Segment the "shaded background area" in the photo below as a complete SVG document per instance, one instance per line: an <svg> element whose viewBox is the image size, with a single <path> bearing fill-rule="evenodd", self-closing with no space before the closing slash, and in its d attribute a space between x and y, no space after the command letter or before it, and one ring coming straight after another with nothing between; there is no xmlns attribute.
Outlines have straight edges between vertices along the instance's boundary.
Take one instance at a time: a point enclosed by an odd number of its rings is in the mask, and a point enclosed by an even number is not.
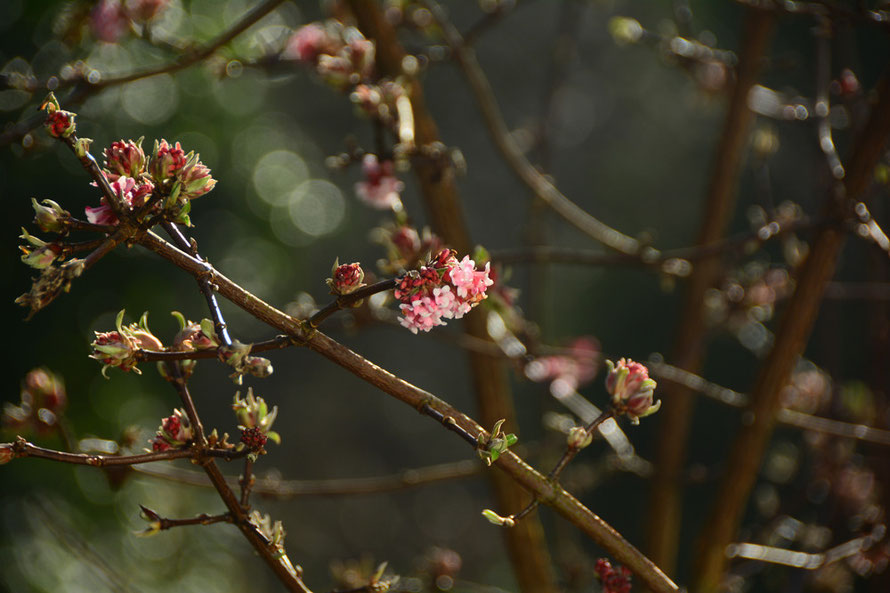
<svg viewBox="0 0 890 593"><path fill-rule="evenodd" d="M287 3L205 65L108 89L78 108L78 134L94 139L93 154L119 138L166 139L198 151L219 182L214 191L194 203L191 215L201 253L233 280L281 309L304 291L327 303L325 280L335 257L372 269L385 252L368 237L387 218L354 199L358 168L332 172L324 159L345 149L349 138L370 149L373 129L347 99L294 63L261 70L241 64L280 46L293 29L326 14L313 2ZM725 104L722 88L707 89L699 72L688 73L658 48L616 45L607 27L612 15L631 15L653 31L674 35L671 4L524 1L479 39L476 49L509 123L565 194L594 215L630 235L646 235L661 249L692 244ZM0 166L4 204L3 314L8 333L2 400L15 403L24 373L41 364L64 377L70 402L67 418L78 435L115 439L134 426L145 443L179 400L148 364L142 377L110 370L108 381L87 357L93 330L108 331L122 307L133 321L146 310L155 335L168 340L178 330L171 309L197 321L208 313L192 279L139 248L117 250L73 284L73 289L27 323L13 299L29 288L29 271L13 254L21 225L32 231L30 197L54 199L76 215L99 199L71 152L38 129L28 140L1 149ZM139 503L171 518L223 510L213 492L134 474L115 487L97 470L23 459L0 469L0 545L5 563L0 585L10 591L276 590L277 583L230 525L175 529L152 538L136 538ZM456 590L481 591L470 582L515 589L498 530L481 519L480 510L493 505L484 479L476 477L388 494L275 501L257 497L253 506L285 522L289 557L303 566L309 587L328 591L332 563L364 559L370 566L384 560L400 575L418 572L433 546L456 550L464 560ZM270 353L275 372L269 379L244 381L280 411L276 426L284 440L257 464L257 475L295 479L372 476L470 457L466 445L401 404L303 349ZM607 357L645 358L670 348L681 285L645 269L553 265L532 280L525 265L514 266L510 284L523 290L519 304L539 326L544 343L562 344L579 335L595 335ZM496 155L460 73L448 62L431 61L422 76L427 99L445 142L460 150L468 166L459 182L472 239L493 251L527 246L532 199ZM807 353L834 381L829 408L849 420L887 428L887 356L886 302L828 300ZM9 0L0 5L3 73L30 71L42 80L78 58L99 72L121 73L170 59L138 38L115 44L60 43L52 30L71 3ZM475 416L464 353L439 334L457 335L457 322L423 337L381 323L355 328L343 313L326 331L370 360ZM758 122L758 131L775 135L780 147L769 159L769 185L762 184L752 160L742 173L734 231L748 230L747 210L792 201L814 215L825 196L826 176L812 121ZM565 478L569 490L639 547L644 547L646 480L604 462L610 450L600 441L582 454ZM740 413L706 400L696 407L681 566L685 566ZM816 525L832 513L810 494L809 451L799 432L780 430L774 438L778 471L764 476L750 508L751 538L776 517L779 501L801 500L801 520ZM766 311L762 318L714 327L704 376L739 391L748 390L773 323ZM792 97L814 95L814 43L809 20L782 19L763 83ZM519 371L512 376L519 415L520 452L537 468L549 467L560 453L564 437L543 427L544 413L565 410L551 400L546 385L527 382ZM174 0L155 25L155 33L206 41L240 17L251 3L241 0ZM562 577L579 591L591 589L588 566L602 551L545 509L541 512ZM236 391L225 366L201 361L190 385L205 426L236 432L229 404ZM864 88L872 88L888 56L888 37L876 28L856 26L839 37L836 63L853 68ZM736 50L742 8L733 3L693 2L694 28L699 40ZM850 239L837 276L842 281L888 281L887 257L869 243ZM224 301L223 309L233 336L248 343L273 337L270 331ZM565 247L592 248L591 240L547 212L549 243ZM3 122L26 118L41 97L2 89ZM627 430L642 459L651 459L657 416ZM785 264L780 244L744 260L749 274ZM465 31L482 16L477 3L446 2L458 26ZM415 224L424 225L423 206L409 172L402 198ZM856 455L880 477L887 472L886 451L863 448ZM787 573L765 571L761 590L787 590ZM599 376L581 394L600 406L607 400ZM886 222L886 185L871 211ZM420 49L423 38L411 32L405 39L409 51ZM839 128L839 148L844 156L850 131ZM58 438L37 436L35 442L61 448ZM564 79L551 83L556 67L567 70ZM547 145L532 146L541 129ZM848 581L866 591L865 580Z"/></svg>

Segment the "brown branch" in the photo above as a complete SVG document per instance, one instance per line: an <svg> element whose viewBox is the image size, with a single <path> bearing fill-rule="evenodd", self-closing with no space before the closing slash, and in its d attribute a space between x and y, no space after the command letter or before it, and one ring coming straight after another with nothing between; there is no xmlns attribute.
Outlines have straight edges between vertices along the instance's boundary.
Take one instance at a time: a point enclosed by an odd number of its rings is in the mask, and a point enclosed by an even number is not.
<svg viewBox="0 0 890 593"><path fill-rule="evenodd" d="M717 589L726 564L725 549L733 540L775 423L780 404L779 393L787 383L794 364L802 352L817 315L825 287L833 275L837 257L843 244L844 236L837 228L827 227L818 234L803 265L793 294L780 323L773 347L758 375L753 388L749 410L752 422L741 427L731 449L727 466L729 470L719 489L709 518L702 533L695 576L696 592L711 593ZM841 218L872 181L872 171L880 156L890 131L890 72L886 72L879 82L871 114L848 162L847 175L844 180L845 200L839 200L833 192L829 199L829 213Z"/></svg>
<svg viewBox="0 0 890 593"><path fill-rule="evenodd" d="M387 279L361 288L352 293L341 296L318 311L308 321L311 327L317 327L326 319L341 309L348 308L363 299L378 293L394 289L398 283L398 279Z"/></svg>
<svg viewBox="0 0 890 593"><path fill-rule="evenodd" d="M20 436L15 442L2 445L11 447L15 457L28 457L45 459L65 463L98 467L124 466L176 459L189 458L194 456L194 451L189 448L125 456L119 456L71 453L48 449L34 445Z"/></svg>
<svg viewBox="0 0 890 593"><path fill-rule="evenodd" d="M228 513L217 515L208 515L203 513L193 518L187 519L171 519L159 517L158 522L158 530L166 530L177 527L201 525L208 525L222 522L233 523L232 515Z"/></svg>
<svg viewBox="0 0 890 593"><path fill-rule="evenodd" d="M210 274L219 294L260 320L304 343L309 348L383 391L419 411L427 406L443 417L451 417L455 424L471 435L489 437L484 429L471 419L434 395L411 384L369 361L319 331L309 334L304 331L302 323L261 300L213 269L208 270L205 264L180 251L153 233L147 233L139 239L139 243L191 274ZM677 586L653 563L609 525L562 488L552 483L509 450L494 464L518 484L541 499L599 544L617 560L627 566L644 581L650 589L659 593L678 592ZM226 485L225 478L220 474L214 478L217 488Z"/></svg>
<svg viewBox="0 0 890 593"><path fill-rule="evenodd" d="M696 372L700 369L704 352L705 320L703 306L705 293L716 283L721 270L720 259L707 246L726 244L723 238L735 207L736 184L748 138L749 128L754 118L747 104L748 93L756 83L772 34L774 17L771 13L752 8L747 11L737 73L737 80L732 91L721 137L718 146L697 240L698 248L705 255L697 261L687 288L672 350L677 366ZM679 535L682 513L682 483L677 479L685 462L688 437L692 415L692 397L685 389L669 389L662 393L663 408L658 415L659 433L654 477L651 484L647 528L647 540L650 553L655 561L670 573L674 570L679 547Z"/></svg>

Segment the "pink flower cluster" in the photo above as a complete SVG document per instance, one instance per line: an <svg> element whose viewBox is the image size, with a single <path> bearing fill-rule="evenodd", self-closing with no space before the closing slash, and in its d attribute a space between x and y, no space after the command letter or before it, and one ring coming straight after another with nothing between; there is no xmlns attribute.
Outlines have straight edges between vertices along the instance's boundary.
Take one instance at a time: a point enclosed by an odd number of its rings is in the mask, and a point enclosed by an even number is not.
<svg viewBox="0 0 890 593"><path fill-rule="evenodd" d="M394 291L395 297L401 301L400 307L402 315L399 319L400 323L415 334L419 331L428 331L434 327L445 324L445 319L460 319L474 306L486 298L486 290L493 283L489 276L491 264L487 262L483 270L476 270L476 263L467 256L458 261L453 250L445 249L418 270L412 270L403 277Z"/></svg>
<svg viewBox="0 0 890 593"><path fill-rule="evenodd" d="M142 180L137 184L136 180L130 177L121 176L109 184L121 203L129 211L140 208L145 203L146 197L151 195L154 186L150 181ZM103 196L98 207L86 207L85 212L89 223L104 225L114 225L118 223L119 218Z"/></svg>
<svg viewBox="0 0 890 593"><path fill-rule="evenodd" d="M600 344L595 338L588 336L580 336L570 343L565 354L539 357L527 364L524 371L528 378L536 382L559 381L572 390L576 390L581 386L591 381L596 375L600 357Z"/></svg>
<svg viewBox="0 0 890 593"><path fill-rule="evenodd" d="M130 29L130 21L143 22L151 20L169 4L169 0L100 0L93 8L90 14L90 28L97 39L107 43L115 43L128 33Z"/></svg>
<svg viewBox="0 0 890 593"><path fill-rule="evenodd" d="M630 570L623 566L613 567L609 561L604 558L600 558L596 563L595 568L595 572L602 585L602 589L603 593L630 593L632 584L631 579L632 574Z"/></svg>
<svg viewBox="0 0 890 593"><path fill-rule="evenodd" d="M362 169L364 180L355 184L355 191L360 200L371 207L382 210L395 209L401 207L400 192L404 189L404 184L394 176L394 166L392 161L385 161L381 163L375 154L365 154L362 163Z"/></svg>
<svg viewBox="0 0 890 593"><path fill-rule="evenodd" d="M370 77L374 67L375 47L373 42L368 40L354 27L347 27L335 20L330 20L324 23L313 23L303 26L292 35L281 55L286 59L297 60L315 67L317 73L331 85L341 88L350 86Z"/></svg>

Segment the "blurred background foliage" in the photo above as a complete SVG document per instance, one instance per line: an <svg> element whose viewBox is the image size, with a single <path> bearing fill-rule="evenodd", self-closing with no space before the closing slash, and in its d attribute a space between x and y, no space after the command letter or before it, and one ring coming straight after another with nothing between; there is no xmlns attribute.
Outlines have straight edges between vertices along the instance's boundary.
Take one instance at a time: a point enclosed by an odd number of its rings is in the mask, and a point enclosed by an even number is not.
<svg viewBox="0 0 890 593"><path fill-rule="evenodd" d="M167 139L199 152L219 182L215 190L195 203L191 216L201 253L224 273L275 306L284 307L303 291L326 303L325 280L335 257L371 269L384 252L368 235L385 217L354 199L359 167L331 171L324 162L353 143L373 147L373 128L348 99L293 62L258 69L244 64L281 46L296 27L326 16L332 6L307 2L287 3L200 66L107 89L78 107L78 134L94 139L94 155L119 138ZM629 234L647 237L661 249L693 243L725 106L725 83L684 67L664 48L616 44L608 29L610 17L626 14L667 38L676 34L671 2L522 1L477 40L477 51L510 126L566 194L594 215ZM0 151L6 257L1 258L6 341L2 400L15 403L26 371L42 365L64 377L69 399L67 418L76 435L115 439L134 426L141 448L178 400L149 364L142 376L110 370L108 381L87 357L93 330L108 331L122 307L133 321L146 310L154 333L167 340L179 329L169 311L197 320L208 314L192 278L139 248L120 248L75 283L72 290L28 322L13 300L28 289L30 272L14 254L21 225L33 230L30 197L54 199L76 215L99 198L71 152L39 129ZM26 459L3 467L0 480L0 587L10 591L277 591L278 584L237 533L227 524L174 530L139 539L138 503L174 518L223 509L214 492L135 474L115 483L98 470ZM289 556L304 567L309 586L324 591L332 582L330 571L365 570L386 559L397 574L419 574L437 547L455 550L463 560L455 591L516 589L498 531L478 514L493 505L485 481L477 477L387 494L282 500L257 497L253 505L285 523ZM284 440L256 465L259 476L299 479L370 476L469 457L465 444L392 399L301 348L270 353L276 373L268 379L246 381L280 411L276 426ZM539 326L543 342L561 345L580 335L595 335L607 356L640 359L669 350L681 293L676 281L639 267L550 266L532 282L526 266L515 265L509 283L522 291L519 304ZM550 244L591 249L591 240L548 213L541 213L495 152L459 71L433 51L421 79L445 143L460 150L468 166L458 182L473 240L494 251L528 245L529 219L543 216ZM104 76L166 63L173 54L133 36L115 44L97 43L83 27L69 27L81 2L0 2L0 62L3 74L20 73L46 79L77 60ZM827 300L807 353L834 380L830 406L849 419L887 427L887 360L875 348L875 311L887 302ZM436 333L455 335L457 323L421 337L382 323L355 328L346 313L329 324L329 333L369 359L474 415L475 406L463 352ZM747 214L790 201L814 216L825 195L825 173L812 122L761 119L754 130L778 143L765 186L751 154L741 177L734 232L752 228ZM637 545L643 546L647 482L604 461L610 450L598 442L579 459L567 479L587 505ZM710 400L697 405L689 463L698 480L689 488L680 561L685 567L706 504L740 414ZM714 329L704 376L741 392L748 389L774 323L766 314ZM814 92L812 21L782 18L762 83L789 96ZM774 439L781 470L762 478L748 522L761 528L775 517L778 499L808 497L807 449L797 431L782 429ZM157 38L207 41L236 21L253 4L245 0L173 0L152 26ZM521 373L513 373L521 450L536 467L548 467L559 453L563 437L543 427L544 413L566 411L551 400L545 385L525 381ZM602 552L575 529L542 510L556 562L573 590L591 590L588 565ZM888 37L879 28L856 25L839 35L837 63L852 68L865 89L874 85L888 54ZM200 362L191 385L206 426L236 431L229 404L237 388L215 362ZM704 43L735 51L743 8L732 2L691 2L695 37ZM888 271L872 245L853 239L847 244L837 277L842 281L887 280ZM43 93L0 90L0 108L7 123L30 117ZM223 301L230 331L244 342L272 338L268 329ZM786 263L779 244L739 263L752 278ZM477 23L487 2L449 2L445 4L462 31ZM627 431L642 459L650 459L657 416ZM409 172L402 200L417 226L424 224L424 206ZM855 452L877 481L886 476L886 450ZM786 572L765 570L760 590L788 590ZM798 518L815 524L830 514L814 497ZM581 393L602 406L606 397L599 378ZM404 37L410 52L434 43L413 30ZM886 222L886 186L872 213ZM34 435L33 441L60 449L56 435ZM840 128L838 145L845 156L849 135Z"/></svg>

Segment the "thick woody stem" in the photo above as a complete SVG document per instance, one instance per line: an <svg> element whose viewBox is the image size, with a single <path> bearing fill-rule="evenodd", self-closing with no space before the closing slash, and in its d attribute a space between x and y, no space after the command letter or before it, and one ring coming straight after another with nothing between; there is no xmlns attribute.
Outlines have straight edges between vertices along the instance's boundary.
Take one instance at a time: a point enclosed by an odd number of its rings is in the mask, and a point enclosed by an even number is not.
<svg viewBox="0 0 890 593"><path fill-rule="evenodd" d="M774 24L773 13L750 7L747 12L737 74L715 160L697 243L703 251L707 246L721 243L735 207L736 186L754 115L748 107L747 100L751 88L756 84L764 57L769 45ZM661 398L664 404L659 416L659 431L655 473L650 492L647 542L650 554L659 565L672 573L676 561L682 513L682 485L678 478L685 460L692 415L692 392L678 385L669 385ZM706 327L703 306L705 292L716 283L721 272L721 259L715 254L701 259L696 263L688 285L673 347L672 361L676 366L697 373L702 365Z"/></svg>
<svg viewBox="0 0 890 593"><path fill-rule="evenodd" d="M433 228L448 244L462 253L469 253L473 246L465 221L452 167L444 165L440 159L415 159L413 165ZM556 590L555 577L541 522L535 518L505 532L507 547L520 588L524 593L548 593ZM468 356L482 423L489 426L504 418L508 427L517 425L506 368L500 358L476 353ZM398 42L394 28L385 20L377 2L373 0L350 0L350 4L361 30L376 43L376 57L378 69L385 76L395 77L402 74L402 62L406 54ZM441 145L437 125L426 107L421 85L415 80L408 86L413 112L416 145L420 149ZM493 474L494 491L500 508L511 510L521 509L525 496L512 481L499 474ZM488 341L487 314L481 306L466 317L464 329L468 335Z"/></svg>
<svg viewBox="0 0 890 593"><path fill-rule="evenodd" d="M827 227L818 234L802 267L792 296L780 323L773 347L755 381L748 410L752 421L741 428L732 446L727 464L728 472L717 493L711 513L701 537L697 565L694 577L696 592L712 593L718 590L726 564L725 550L733 539L752 488L780 408L779 395L789 379L793 366L802 352L817 316L825 287L833 275L837 257L844 242L844 233L837 228ZM845 216L850 204L866 190L872 179L872 173L890 133L890 73L886 73L879 82L871 114L849 160L843 188L846 195L840 198L832 191L828 201L828 213L840 217Z"/></svg>

